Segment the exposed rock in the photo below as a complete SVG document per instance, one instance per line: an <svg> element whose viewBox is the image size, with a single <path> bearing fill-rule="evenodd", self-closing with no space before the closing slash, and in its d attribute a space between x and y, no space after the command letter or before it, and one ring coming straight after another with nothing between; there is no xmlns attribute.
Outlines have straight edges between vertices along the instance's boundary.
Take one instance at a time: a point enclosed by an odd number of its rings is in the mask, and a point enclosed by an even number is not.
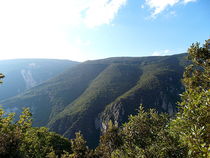
<svg viewBox="0 0 210 158"><path fill-rule="evenodd" d="M101 120L100 120L98 116L96 119L95 117L95 129L100 129L102 124Z"/></svg>
<svg viewBox="0 0 210 158"><path fill-rule="evenodd" d="M172 105L169 101L168 106L168 112L171 117L175 112L175 110L174 110Z"/></svg>
<svg viewBox="0 0 210 158"><path fill-rule="evenodd" d="M33 77L31 72L28 70L22 69L21 72L21 74L25 82L26 88L27 89L31 88L37 85L37 84Z"/></svg>

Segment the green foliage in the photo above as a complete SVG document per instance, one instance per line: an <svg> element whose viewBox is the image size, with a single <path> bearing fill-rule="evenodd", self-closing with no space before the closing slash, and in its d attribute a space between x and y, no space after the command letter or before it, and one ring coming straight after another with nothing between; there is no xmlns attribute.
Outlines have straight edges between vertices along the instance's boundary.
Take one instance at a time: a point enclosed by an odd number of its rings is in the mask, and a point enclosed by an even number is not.
<svg viewBox="0 0 210 158"><path fill-rule="evenodd" d="M168 121L168 116L164 114L159 114L153 110L145 112L141 106L139 112L136 116L130 116L129 122L125 124L122 129L115 126L110 120L108 128L101 137L99 146L95 150L91 150L87 147L86 142L80 132L75 133L76 137L70 141L67 139L55 133L47 131L49 130L43 127L37 128L32 127L31 113L30 113L29 109L24 109L23 113L18 121L14 122L13 121L14 114L12 113L5 117L3 110L0 110L0 143L0 157L5 158L9 157L14 158L40 158L44 157L51 158L106 158L114 157L112 158L141 157L179 157L185 157L185 148L179 147L178 141L169 134L167 128Z"/></svg>
<svg viewBox="0 0 210 158"><path fill-rule="evenodd" d="M138 114L134 116L131 115L129 119L129 122L124 125L123 133L125 136L126 141L127 145L132 144L136 145L142 148L153 142L156 138L159 131L165 127L168 121L167 118L167 116L162 114L160 115L157 114L154 110L150 110L148 113L144 111L143 107L141 105Z"/></svg>
<svg viewBox="0 0 210 158"><path fill-rule="evenodd" d="M0 157L19 157L21 156L21 152L19 149L19 148L21 144L21 140L22 140L27 129L31 126L30 113L27 108L24 110L22 115L20 117L19 121L18 121L15 123L13 123L13 118L15 114L13 113L8 114L8 116L6 117L4 117L4 112L1 108L0 111L0 153Z"/></svg>
<svg viewBox="0 0 210 158"><path fill-rule="evenodd" d="M125 122L130 114L135 114L139 104L142 102L146 108L155 108L161 112L172 111L171 114L176 111L176 103L179 97L178 94L182 92L180 79L182 75L183 66L179 64L178 56L183 57L185 55L177 55L177 56L165 57L131 58L113 58L95 61L89 61L80 65L79 70L81 72L74 74L74 78L78 77L80 73L91 75L93 77L87 76L81 78L77 78L77 82L70 82L73 77L69 71L68 79L69 83L59 85L63 88L68 88L68 84L71 83L70 85L86 83L86 80L89 79L89 85L84 89L83 93L77 96L75 100L69 101L69 104L60 112L50 119L48 125L50 129L63 134L72 139L75 131L81 131L90 146L91 147L95 147L99 138L99 130L94 125L95 120L99 115L103 122L108 122L110 120L118 122L120 125ZM166 107L164 110L161 106L163 101L164 96L166 104L171 104L170 108ZM120 109L124 108L125 114L121 114ZM65 80L66 76L64 76L57 84ZM71 90L71 97L74 93L76 88ZM53 100L57 100L58 96L55 96ZM65 99L63 95L59 99ZM119 116L119 120L114 118ZM73 71L77 72L76 67ZM98 74L94 76L94 72ZM172 77L172 81L168 80ZM78 86L80 90L82 86ZM151 97L152 94L155 97ZM168 91L172 89L173 91Z"/></svg>
<svg viewBox="0 0 210 158"><path fill-rule="evenodd" d="M20 149L25 157L31 158L40 157L44 157L53 153L58 156L60 157L64 152L65 151L71 152L71 145L69 140L55 133L51 132L49 132L47 128L41 127L39 128L32 128L29 130L27 132L22 140L22 145L21 143Z"/></svg>
<svg viewBox="0 0 210 158"><path fill-rule="evenodd" d="M17 96L0 102L0 103L5 109L5 111L10 111L14 109L19 109L15 112L17 117L22 107L26 105L32 109L33 109L33 126L48 126L51 130L59 133L69 138L73 138L75 131L81 131L90 146L95 147L99 139L99 130L94 125L95 118L96 118L100 115L104 115L103 120L118 122L119 125L127 121L129 114L136 114L136 110L141 102L147 108L156 108L160 112L172 110L171 114L175 111L179 93L181 93L181 87L180 80L183 68L179 61L186 55L184 54L179 55L159 57L123 58L112 58L85 62L75 66L56 77ZM167 99L163 100L168 104L171 103L171 109L167 108L161 108L163 97ZM124 108L125 115L120 113L117 115L119 109ZM35 73L39 76L44 76L43 71ZM16 86L13 82L14 76L10 87ZM120 106L113 111L114 105ZM51 64L50 68L53 68L55 64ZM4 93L7 91L2 87ZM119 120L115 119L119 115ZM170 78L174 79L171 81L168 79ZM60 70L59 66L56 70ZM48 65L46 61L46 68Z"/></svg>
<svg viewBox="0 0 210 158"><path fill-rule="evenodd" d="M71 153L71 145L69 140L55 133L51 132L49 132L47 128L42 127L40 128L36 128L32 127L32 121L31 116L32 116L28 108L27 108L23 110L22 115L20 115L19 120L15 122L13 120L15 114L11 113L6 116L4 112L1 108L0 111L0 157L3 158L36 158L40 158L52 155L52 153L55 153L59 158L64 152L65 151Z"/></svg>
<svg viewBox="0 0 210 158"><path fill-rule="evenodd" d="M88 146L87 148L86 142L80 132L77 132L76 134L75 132L76 138L71 140L72 151L73 153L68 156L71 158L84 158L88 157L89 151Z"/></svg>
<svg viewBox="0 0 210 158"><path fill-rule="evenodd" d="M43 157L54 158L148 158L166 158L171 157L175 158L196 157L194 158L210 157L210 137L209 133L210 125L210 88L210 53L206 44L201 48L197 42L189 48L189 58L193 63L186 68L183 81L186 90L181 96L179 111L172 122L167 114L160 114L153 109L146 111L140 106L138 113L129 117L128 121L120 129L110 121L107 129L100 138L100 143L94 151L89 149L83 136L80 132L76 133L76 139L69 140L53 132L49 132L47 128L41 127L38 128L32 127L32 116L28 108L24 109L18 120L14 121L14 112L6 115L4 111L0 109L0 158L39 158ZM175 60L166 56L166 60L149 58L134 60L124 58L116 59L108 59L87 63L78 67L85 72L82 74L75 69L71 72L66 73L45 84L44 88L39 88L28 92L22 98L31 102L31 97L34 102L40 97L36 95L42 95L41 103L53 103L51 114L52 119L50 123L51 127L57 128L60 133L71 134L82 127L84 134L89 137L90 135L95 136L93 121L105 109L105 118L110 118L115 121L119 114L120 108L125 108L125 113L134 110L134 107L123 107L120 99L125 99L137 94L138 91L153 92L161 90L169 87L170 82L166 79L179 74L181 67L172 65L178 62L184 62L179 59ZM75 88L73 82L78 86L80 81L84 81L76 93L70 91ZM62 96L64 92L75 95L71 98L66 98L70 95ZM0 73L0 79L5 77ZM121 107L116 106L119 101ZM62 104L64 107L57 107ZM132 74L137 75L132 78ZM46 89L49 94L45 94ZM113 115L109 114L113 111ZM69 81L72 81L70 86ZM63 90L62 85L65 85ZM149 99L151 100L151 93Z"/></svg>
<svg viewBox="0 0 210 158"><path fill-rule="evenodd" d="M105 158L110 158L112 154L113 151L121 147L119 146L122 146L123 142L122 143L122 138L119 128L110 121L108 125L108 129L105 132L100 138L100 142L97 148L96 149L96 153L98 157Z"/></svg>
<svg viewBox="0 0 210 158"><path fill-rule="evenodd" d="M203 47L200 47L198 43L196 43L191 46L188 50L189 55L188 59L192 61L192 64L187 67L184 76L183 82L185 86L186 90L181 96L182 100L179 104L180 104L179 111L177 114L176 118L172 121L171 125L171 129L174 134L179 136L181 143L189 148L188 155L190 157L194 157L198 158L205 157L210 157L210 131L209 133L210 125L210 107L209 109L210 101L210 53L206 42Z"/></svg>
<svg viewBox="0 0 210 158"><path fill-rule="evenodd" d="M160 158L169 157L175 157L179 158L181 157L185 157L185 149L180 147L176 139L172 137L168 131L167 124L168 126L169 119L167 115L165 114L158 114L155 110L151 109L148 112L144 111L143 107L141 105L138 114L134 116L130 116L129 119L128 123L125 123L122 130L124 143L123 147L119 150L114 152L115 158L117 154L120 157L152 157L156 158L162 157Z"/></svg>

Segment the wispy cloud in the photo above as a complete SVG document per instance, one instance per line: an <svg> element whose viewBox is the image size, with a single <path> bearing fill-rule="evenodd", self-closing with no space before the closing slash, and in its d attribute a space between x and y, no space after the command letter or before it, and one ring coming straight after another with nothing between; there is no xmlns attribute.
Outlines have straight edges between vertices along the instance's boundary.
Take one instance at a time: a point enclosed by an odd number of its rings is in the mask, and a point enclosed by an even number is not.
<svg viewBox="0 0 210 158"><path fill-rule="evenodd" d="M194 2L197 0L145 0L145 5L147 5L152 11L151 16L152 18L156 18L157 15L161 13L161 12L165 10L169 7L171 7L179 3L182 4L186 4L190 2Z"/></svg>
<svg viewBox="0 0 210 158"><path fill-rule="evenodd" d="M184 3L195 2L197 0L184 0Z"/></svg>
<svg viewBox="0 0 210 158"><path fill-rule="evenodd" d="M92 27L99 26L103 24L108 24L113 20L116 15L118 11L122 6L126 4L126 0L92 0L94 1L90 2L89 6L87 6L87 9L85 13L84 21L87 26Z"/></svg>
<svg viewBox="0 0 210 158"><path fill-rule="evenodd" d="M172 54L174 51L167 49L163 50L155 51L152 53L152 56L163 56Z"/></svg>

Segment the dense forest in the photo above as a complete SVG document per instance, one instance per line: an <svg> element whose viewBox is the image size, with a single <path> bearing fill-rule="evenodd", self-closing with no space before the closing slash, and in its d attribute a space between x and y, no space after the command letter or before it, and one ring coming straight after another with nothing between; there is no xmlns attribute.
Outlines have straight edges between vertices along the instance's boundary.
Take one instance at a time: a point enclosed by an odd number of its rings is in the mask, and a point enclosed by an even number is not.
<svg viewBox="0 0 210 158"><path fill-rule="evenodd" d="M193 44L188 50L188 58L192 63L186 67L183 77L183 83L185 87L185 91L181 95L181 100L179 103L179 108L176 116L172 117L164 113L159 113L153 109L145 110L144 105L140 105L137 115L131 115L126 123L119 127L111 121L108 123L108 127L101 136L98 146L94 149L88 147L83 136L79 131L75 133L75 138L70 140L56 133L50 131L44 127L32 127L32 114L28 108L24 109L18 120L14 121L14 113L7 114L2 110L0 110L0 158L39 158L43 157L54 158L117 158L164 158L171 157L175 158L196 157L194 158L210 157L210 136L209 132L210 126L210 121L209 117L210 111L209 104L210 106L210 53L207 41L202 47L197 43ZM0 74L0 78L4 78L4 74Z"/></svg>
<svg viewBox="0 0 210 158"><path fill-rule="evenodd" d="M17 95L1 100L0 98L0 104L6 113L15 112L16 114L14 119L17 120L23 108L30 108L33 120L33 127L46 127L50 130L60 134L67 138L71 139L75 137L75 132L80 131L90 148L94 148L98 145L101 132L107 128L110 120L116 125L120 126L127 122L130 115L136 115L138 111L139 105L143 105L145 110L153 108L160 112L165 112L172 116L177 112L177 101L180 101L180 95L184 90L181 80L185 68L190 62L186 59L187 53L166 56L132 57L114 57L102 59L83 62L66 69L60 69L61 73L50 79ZM26 70L30 71L34 79L41 76L34 73L27 64L22 66ZM8 83L9 74L3 73L6 76L0 90L7 87ZM11 86L14 88L7 91L13 93L13 89L17 89L12 85L18 85L20 80L13 80ZM2 68L0 72L6 72L6 68ZM16 70L16 64L10 68ZM42 73L48 71L43 67ZM36 69L40 64L34 61L37 66ZM19 76L13 75L13 79ZM50 65L51 62L46 62ZM56 71L49 71L52 73Z"/></svg>

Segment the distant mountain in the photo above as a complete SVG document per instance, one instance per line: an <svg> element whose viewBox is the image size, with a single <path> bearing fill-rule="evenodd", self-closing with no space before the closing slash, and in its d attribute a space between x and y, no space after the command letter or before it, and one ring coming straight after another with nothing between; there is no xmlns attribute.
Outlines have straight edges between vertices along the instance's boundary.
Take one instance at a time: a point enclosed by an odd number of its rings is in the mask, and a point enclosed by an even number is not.
<svg viewBox="0 0 210 158"><path fill-rule="evenodd" d="M19 95L1 102L1 103L7 111L15 111L19 113L21 108L25 106L31 107L34 117L34 126L47 126L52 130L72 139L76 131L81 131L86 139L87 139L90 146L96 145L101 131L107 127L107 123L110 119L116 124L120 125L127 120L129 115L137 113L137 109L141 103L146 108L154 108L161 112L167 112L172 115L176 110L176 103L179 99L179 94L184 90L181 83L181 80L184 68L187 63L184 58L187 54L182 54L178 55L157 57L145 57L133 58L125 57L102 59L103 60L88 61L74 66L58 76Z"/></svg>
<svg viewBox="0 0 210 158"><path fill-rule="evenodd" d="M77 62L66 60L43 59L16 59L14 60L0 60L0 72L4 74L5 76L4 80L4 84L1 85L0 92L0 100L5 99L9 97L11 97L21 93L26 90L31 88L61 73L65 70L77 64L79 62Z"/></svg>

